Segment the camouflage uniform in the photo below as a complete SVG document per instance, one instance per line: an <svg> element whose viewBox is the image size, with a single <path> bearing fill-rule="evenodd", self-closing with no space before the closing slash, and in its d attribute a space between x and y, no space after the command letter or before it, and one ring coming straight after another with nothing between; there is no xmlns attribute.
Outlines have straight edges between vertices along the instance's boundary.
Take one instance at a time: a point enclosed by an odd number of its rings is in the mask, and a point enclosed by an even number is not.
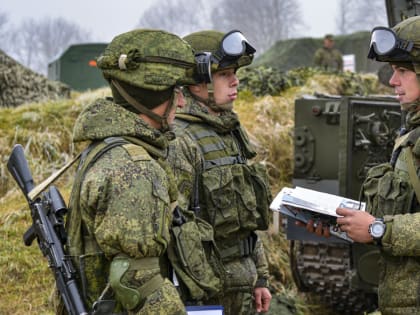
<svg viewBox="0 0 420 315"><path fill-rule="evenodd" d="M213 103L211 99L203 106L203 100L198 101L188 90L184 94L188 104L181 110L177 110L176 123L176 140L172 143L174 147L170 152L169 160L174 170L180 194L179 203L182 208L196 209L196 214L213 225L215 238L226 272L224 279L224 287L219 297L201 301L205 304L223 304L225 315L254 314L253 291L255 287L267 287L269 274L263 246L255 231L268 228L268 207L271 196L265 168L259 163L250 164L249 160L255 157L256 153L249 141L245 131L241 126L237 116L228 105L216 115L209 114L208 107L214 108L221 105ZM204 48L194 45L190 35L185 38L196 51L215 51L206 46L219 46L222 33L208 31L206 32L196 32L197 40L204 38ZM237 68L239 62L229 66Z"/></svg>
<svg viewBox="0 0 420 315"><path fill-rule="evenodd" d="M410 165L413 170L412 175L418 178L420 155L420 99L413 103L401 104L403 110L407 112L406 125L408 133L397 139L393 154L396 162L378 165L369 170L367 178L363 185L364 196L367 200L368 210L373 216L384 219L386 226L385 233L381 240L381 255L379 263L380 273L378 293L380 310L383 315L392 314L420 314L420 243L419 239L420 213L420 206L413 188L413 180L410 176ZM419 76L420 70L417 54L420 48L420 17L414 17L401 22L393 28L397 36L405 40L410 40L414 42L414 49L408 54L400 53L400 58L405 57L401 62L391 56L381 55L374 57L379 61L388 61L392 64L411 69L417 73L417 80L420 84Z"/></svg>
<svg viewBox="0 0 420 315"><path fill-rule="evenodd" d="M420 262L419 258L420 250L418 230L420 223L420 207L416 199L408 173L407 154L412 154L406 150L402 150L393 169L388 163L377 166L370 170L364 186L364 193L368 200L370 213L374 216L383 218L386 225L386 233L382 239L381 256L379 263L380 268L379 289L379 304L382 314L420 314ZM406 147L414 145L413 154L414 160L420 160L420 112L416 112L409 120L413 137L402 145Z"/></svg>
<svg viewBox="0 0 420 315"><path fill-rule="evenodd" d="M186 78L186 67L194 67L194 57L190 46L176 36L165 32L150 30L135 30L116 37L98 60L98 66L102 69L112 88L113 99L99 99L84 109L77 120L74 129L74 142L89 141L93 143L101 143L112 137L124 138L126 142L105 151L84 173L80 171L76 174L76 182L81 179L79 196L73 191L70 204L71 210L68 220L69 239L67 247L80 274L80 285L88 308L103 294L103 298L117 300L117 306L106 312L136 314L185 314L185 308L175 287L168 279L168 266L166 252L170 238L169 230L172 219L172 212L177 196L176 185L171 171L165 160L171 133L164 130L164 123L159 131L139 117L139 111L160 122L165 118L153 116L150 112L157 104L163 103L163 99L154 101L167 91L170 108L174 100L174 85ZM124 89L131 94L140 93L136 99L146 96L140 105L124 94ZM177 61L183 66L170 64ZM148 58L153 58L153 62L148 63ZM165 59L165 54L172 58Z"/></svg>
<svg viewBox="0 0 420 315"><path fill-rule="evenodd" d="M169 159L174 170L180 192L179 204L184 208L191 207L197 190L200 209L198 215L214 226L215 240L222 257L223 263L226 270L226 276L223 291L219 298L203 302L207 304L222 304L225 309L225 314L254 314L253 307L252 293L255 286L266 286L269 275L267 262L262 243L255 232L258 229L265 229L267 225L266 219L257 211L257 203L268 204L267 200L260 200L270 195L267 179L264 175L260 177L264 183L262 195L256 196L250 173L256 171L246 164L247 160L255 156L247 137L234 113L230 112L218 117L208 114L205 109L187 94L188 105L182 111L178 111L176 122L177 126L176 133L177 137L173 145ZM243 163L238 162L234 164L219 165L207 171L206 166L210 161L202 154L202 147L191 137L201 132L211 133L224 148L223 152L213 152L213 160L234 157L243 159ZM195 180L198 176L199 180L198 187L195 187ZM209 141L209 147L213 145Z"/></svg>
<svg viewBox="0 0 420 315"><path fill-rule="evenodd" d="M317 49L314 56L314 62L315 66L319 67L325 70L334 71L342 71L343 69L343 61L341 52L337 49L333 48L322 47L322 48Z"/></svg>

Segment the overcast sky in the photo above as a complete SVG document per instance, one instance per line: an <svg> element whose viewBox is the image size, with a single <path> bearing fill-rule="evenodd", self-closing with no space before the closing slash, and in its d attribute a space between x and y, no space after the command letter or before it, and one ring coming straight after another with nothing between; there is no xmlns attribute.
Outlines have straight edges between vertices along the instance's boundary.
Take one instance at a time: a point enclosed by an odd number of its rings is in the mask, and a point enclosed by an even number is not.
<svg viewBox="0 0 420 315"><path fill-rule="evenodd" d="M114 36L132 29L138 24L140 17L145 10L158 0L132 0L116 1L90 0L2 0L0 11L8 14L9 22L14 25L18 25L25 18L33 18L37 20L46 17L56 18L61 17L73 22L86 30L91 32L93 41L98 41L109 42ZM304 22L307 27L301 35L307 37L321 37L327 33L335 33L336 29L336 16L338 0L325 0L321 1L309 0L298 0L301 4Z"/></svg>

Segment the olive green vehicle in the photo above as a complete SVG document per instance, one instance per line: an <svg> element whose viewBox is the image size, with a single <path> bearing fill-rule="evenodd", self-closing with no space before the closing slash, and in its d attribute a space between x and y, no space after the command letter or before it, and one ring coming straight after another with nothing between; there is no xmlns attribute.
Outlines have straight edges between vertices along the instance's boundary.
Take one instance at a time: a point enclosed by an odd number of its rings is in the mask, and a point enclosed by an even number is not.
<svg viewBox="0 0 420 315"><path fill-rule="evenodd" d="M375 165L390 160L393 142L399 131L402 119L399 104L392 95L388 96L356 97L328 96L306 96L295 101L294 164L293 185L339 195L358 200L360 196L360 189L368 169ZM377 309L377 295L378 273L377 262L379 255L377 247L371 245L350 243L334 237L326 239L307 232L290 221L286 223L287 238L291 240L291 267L295 281L300 291L316 293L325 303L330 305L338 314L362 314ZM420 1L386 0L386 6L389 26L393 26L407 17L415 15L420 8ZM389 79L381 78L381 82L385 82ZM387 71L379 71L383 76Z"/></svg>

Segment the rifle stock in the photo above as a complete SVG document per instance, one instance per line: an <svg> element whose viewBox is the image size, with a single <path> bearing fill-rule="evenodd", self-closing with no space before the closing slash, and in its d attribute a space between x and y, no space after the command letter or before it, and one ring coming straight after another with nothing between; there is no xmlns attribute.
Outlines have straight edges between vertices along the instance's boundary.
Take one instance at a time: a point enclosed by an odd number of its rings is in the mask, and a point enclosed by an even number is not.
<svg viewBox="0 0 420 315"><path fill-rule="evenodd" d="M28 195L31 190L34 189L34 182L22 146L18 143L13 149L8 161L7 167L10 172L22 191L29 204L33 225L23 235L25 245L30 246L35 238L37 238L39 247L44 256L46 257L53 272L58 290L69 314L88 314L84 305L77 286L76 279L76 271L69 257L65 254L63 245L65 241L66 236L63 217L67 211L67 209L59 191L52 185L48 191L43 193L42 196L32 200Z"/></svg>

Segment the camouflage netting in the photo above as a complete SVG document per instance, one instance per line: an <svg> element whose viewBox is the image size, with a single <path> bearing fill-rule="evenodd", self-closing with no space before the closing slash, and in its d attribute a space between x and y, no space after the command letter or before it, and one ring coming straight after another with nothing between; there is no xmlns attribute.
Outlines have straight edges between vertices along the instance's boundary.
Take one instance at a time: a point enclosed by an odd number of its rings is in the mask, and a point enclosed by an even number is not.
<svg viewBox="0 0 420 315"><path fill-rule="evenodd" d="M27 103L44 101L48 99L69 98L70 96L70 87L60 82L48 80L47 78L26 68L11 58L0 49L0 107L15 107Z"/></svg>
<svg viewBox="0 0 420 315"><path fill-rule="evenodd" d="M377 92L379 88L376 75L367 73L356 73L347 71L343 72L328 72L320 69L309 67L301 67L286 71L282 71L277 68L269 67L263 65L255 67L249 67L241 69L237 72L240 82L239 91L248 90L255 96L262 96L267 95L278 96L288 88L302 86L308 83L307 80L314 80L318 81L318 85L331 85L331 81L336 81L340 82L339 87L335 92L340 95L354 95L365 96ZM323 93L318 90L317 93Z"/></svg>

